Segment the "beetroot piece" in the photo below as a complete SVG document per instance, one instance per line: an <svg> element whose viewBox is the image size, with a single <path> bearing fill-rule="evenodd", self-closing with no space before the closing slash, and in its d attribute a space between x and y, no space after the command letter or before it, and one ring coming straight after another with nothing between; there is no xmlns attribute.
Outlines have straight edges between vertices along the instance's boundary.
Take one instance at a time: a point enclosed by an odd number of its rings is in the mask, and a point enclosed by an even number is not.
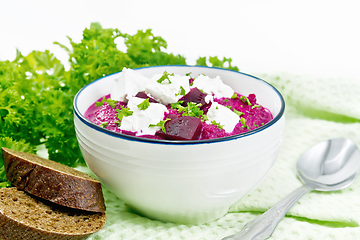
<svg viewBox="0 0 360 240"><path fill-rule="evenodd" d="M208 114L207 113L212 104L211 100L209 103L206 103L199 108L204 112L204 114Z"/></svg>
<svg viewBox="0 0 360 240"><path fill-rule="evenodd" d="M146 99L148 98L149 100L149 102L156 103L157 103L159 102L154 99L148 96L146 93L142 92L138 92L135 96L136 97Z"/></svg>
<svg viewBox="0 0 360 240"><path fill-rule="evenodd" d="M178 115L174 114L169 114L165 117L168 118L171 120L176 119L174 118L180 117Z"/></svg>
<svg viewBox="0 0 360 240"><path fill-rule="evenodd" d="M165 133L161 130L160 130L155 134L158 136L165 139L172 140L197 140L199 137L201 132L202 124L200 119L195 117L185 116L181 116L168 121L165 124L165 128L166 132Z"/></svg>
<svg viewBox="0 0 360 240"><path fill-rule="evenodd" d="M203 107L203 105L207 102L205 102L205 98L207 95L207 94L202 92L197 88L192 88L186 95L182 97L179 101L184 101L182 105L186 107L188 102L201 103Z"/></svg>

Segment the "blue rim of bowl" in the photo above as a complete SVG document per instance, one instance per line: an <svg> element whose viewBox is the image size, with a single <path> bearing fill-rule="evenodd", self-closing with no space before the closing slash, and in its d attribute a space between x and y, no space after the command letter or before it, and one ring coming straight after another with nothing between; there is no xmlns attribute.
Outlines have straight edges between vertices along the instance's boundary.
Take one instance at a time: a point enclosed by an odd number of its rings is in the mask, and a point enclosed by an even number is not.
<svg viewBox="0 0 360 240"><path fill-rule="evenodd" d="M93 129L111 136L122 139L127 140L140 142L157 144L174 145L186 145L207 144L211 143L228 141L233 140L251 135L264 130L271 126L280 120L284 114L285 108L285 102L282 95L280 93L276 88L267 82L257 77L242 72L229 69L220 68L216 67L200 66L196 65L161 65L157 66L152 66L137 68L132 69L137 70L146 68L169 67L190 67L216 69L233 72L251 77L257 80L261 81L269 86L276 92L280 99L281 103L281 108L278 114L270 121L262 126L250 131L243 133L220 138L201 140L168 140L152 139L133 136L115 132L101 127L91 122L82 115L79 110L77 106L77 100L82 91L89 86L94 83L104 78L121 72L117 72L103 77L93 81L82 88L78 91L74 98L73 102L73 106L74 114L85 124L89 127Z"/></svg>

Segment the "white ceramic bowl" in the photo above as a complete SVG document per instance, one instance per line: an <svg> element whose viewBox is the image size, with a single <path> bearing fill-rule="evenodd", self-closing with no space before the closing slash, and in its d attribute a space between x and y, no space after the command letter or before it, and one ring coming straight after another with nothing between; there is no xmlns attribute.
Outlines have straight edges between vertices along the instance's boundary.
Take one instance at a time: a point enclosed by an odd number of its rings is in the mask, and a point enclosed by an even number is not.
<svg viewBox="0 0 360 240"><path fill-rule="evenodd" d="M103 96L109 94L116 74L110 75L97 80L89 84L79 91L74 100L75 128L78 140L83 156L89 167L104 185L136 211L150 218L165 221L187 224L199 224L211 221L221 217L226 214L230 206L245 196L263 180L276 160L281 143L284 127L284 101L280 93L273 87L261 79L239 72L215 68L192 66L159 66L135 69L145 76L150 77L157 73L167 72L184 75L190 71L194 77L202 73L211 77L220 76L224 83L228 84L237 92L244 95L255 93L259 104L267 108L272 112L274 119L265 125L247 133L223 138L199 141L175 141L146 139L129 136L109 131L92 123L83 117L88 107Z"/></svg>

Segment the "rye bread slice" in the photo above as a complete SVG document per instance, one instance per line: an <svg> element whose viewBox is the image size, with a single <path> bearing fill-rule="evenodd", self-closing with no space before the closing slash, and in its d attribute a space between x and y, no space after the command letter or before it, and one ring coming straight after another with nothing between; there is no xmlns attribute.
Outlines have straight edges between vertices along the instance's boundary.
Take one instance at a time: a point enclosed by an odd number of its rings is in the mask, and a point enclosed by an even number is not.
<svg viewBox="0 0 360 240"><path fill-rule="evenodd" d="M65 165L40 157L34 154L27 153L11 150L6 148L2 148L3 153L4 165L7 179L14 186L31 194L57 204L68 207L78 209L95 212L105 212L106 209L102 192L101 183L87 174L83 173Z"/></svg>
<svg viewBox="0 0 360 240"><path fill-rule="evenodd" d="M64 207L33 196L21 190L13 188L4 188L0 189L0 239L7 239L11 240L24 239L35 239L50 240L65 239L69 240L82 239L102 229L105 223L106 217L105 213L98 213L79 210Z"/></svg>

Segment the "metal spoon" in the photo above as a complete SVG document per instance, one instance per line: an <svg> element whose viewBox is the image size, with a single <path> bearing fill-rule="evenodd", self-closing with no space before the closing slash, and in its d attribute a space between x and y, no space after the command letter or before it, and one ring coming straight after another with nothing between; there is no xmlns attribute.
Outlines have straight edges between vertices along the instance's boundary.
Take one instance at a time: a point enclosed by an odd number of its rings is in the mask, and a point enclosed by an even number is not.
<svg viewBox="0 0 360 240"><path fill-rule="evenodd" d="M323 191L336 191L347 187L355 181L360 169L360 153L357 147L351 140L342 138L337 138L318 143L303 154L299 159L297 163L297 174L304 184L279 202L274 206L263 214L245 225L241 232L223 238L223 240L262 240L270 237L277 225L294 204L304 195L312 190Z"/></svg>

